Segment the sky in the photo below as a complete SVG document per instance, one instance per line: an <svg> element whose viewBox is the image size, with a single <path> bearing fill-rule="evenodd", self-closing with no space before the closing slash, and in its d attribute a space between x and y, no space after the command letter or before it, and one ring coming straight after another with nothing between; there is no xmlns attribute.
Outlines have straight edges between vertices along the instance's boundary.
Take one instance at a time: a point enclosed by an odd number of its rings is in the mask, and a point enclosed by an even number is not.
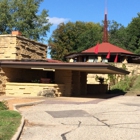
<svg viewBox="0 0 140 140"><path fill-rule="evenodd" d="M108 19L109 20L114 20L126 27L132 20L132 18L137 17L137 13L140 12L140 0L45 0L41 3L39 11L40 9L40 11L44 9L48 10L48 16L49 22L53 24L53 26L51 26L50 31L51 32L47 33L48 38L47 39L51 36L52 32L58 27L56 26L63 22L67 23L69 21L74 22L79 21L88 22L101 23L104 18L105 7L107 7ZM47 56L50 57L50 55Z"/></svg>

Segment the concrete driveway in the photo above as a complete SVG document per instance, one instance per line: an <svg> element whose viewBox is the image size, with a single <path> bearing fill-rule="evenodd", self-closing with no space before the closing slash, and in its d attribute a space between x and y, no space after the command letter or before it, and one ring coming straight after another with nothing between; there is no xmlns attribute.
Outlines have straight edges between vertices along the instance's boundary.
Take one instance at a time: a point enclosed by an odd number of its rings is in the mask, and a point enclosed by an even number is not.
<svg viewBox="0 0 140 140"><path fill-rule="evenodd" d="M27 121L21 136L20 140L140 140L140 97L128 96L120 96L115 98L105 99L85 99L75 98L77 99L67 98L47 99L43 103L30 107L24 108L20 108L20 111Z"/></svg>

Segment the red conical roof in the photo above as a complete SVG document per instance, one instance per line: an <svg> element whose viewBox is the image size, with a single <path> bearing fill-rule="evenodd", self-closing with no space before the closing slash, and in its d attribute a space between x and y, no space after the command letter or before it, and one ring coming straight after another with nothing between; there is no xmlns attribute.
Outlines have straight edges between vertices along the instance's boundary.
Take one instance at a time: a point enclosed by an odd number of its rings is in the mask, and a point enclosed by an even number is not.
<svg viewBox="0 0 140 140"><path fill-rule="evenodd" d="M135 54L131 52L121 48L112 44L105 42L104 42L98 45L98 53L108 53L110 50L110 53L119 53L117 54L122 53L133 54ZM97 46L94 46L86 50L82 51L82 53L94 53L95 47Z"/></svg>

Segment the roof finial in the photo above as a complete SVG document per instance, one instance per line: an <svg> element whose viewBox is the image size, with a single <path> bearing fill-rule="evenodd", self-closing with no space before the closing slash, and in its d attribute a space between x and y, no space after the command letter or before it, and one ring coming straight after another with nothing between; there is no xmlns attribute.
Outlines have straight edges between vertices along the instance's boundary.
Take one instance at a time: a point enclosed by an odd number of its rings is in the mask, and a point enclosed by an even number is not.
<svg viewBox="0 0 140 140"><path fill-rule="evenodd" d="M105 14L107 14L107 0L105 0Z"/></svg>
<svg viewBox="0 0 140 140"><path fill-rule="evenodd" d="M104 27L103 38L103 42L108 42L108 32L107 27L108 29L107 16L107 0L105 0L105 12L104 23Z"/></svg>

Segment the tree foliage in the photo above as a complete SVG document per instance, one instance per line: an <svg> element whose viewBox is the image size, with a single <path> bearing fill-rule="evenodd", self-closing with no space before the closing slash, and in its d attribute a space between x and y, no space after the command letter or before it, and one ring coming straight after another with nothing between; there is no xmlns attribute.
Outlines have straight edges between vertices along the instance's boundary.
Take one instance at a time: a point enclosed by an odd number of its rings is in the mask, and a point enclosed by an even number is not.
<svg viewBox="0 0 140 140"><path fill-rule="evenodd" d="M126 28L121 24L120 24L113 20L114 21L109 21L108 23L109 37L109 41L110 43L125 49L127 48L127 43L128 39L127 41L127 35Z"/></svg>
<svg viewBox="0 0 140 140"><path fill-rule="evenodd" d="M127 33L127 37L128 35L127 39L128 37L128 49L133 52L137 54L140 54L140 12L139 14L138 12L137 17L133 18L131 22L129 23L127 29L126 27Z"/></svg>
<svg viewBox="0 0 140 140"><path fill-rule="evenodd" d="M91 22L82 22L78 21L76 22L69 22L65 24L66 23L61 23L53 33L49 41L49 45L51 49L51 57L55 59L62 60L64 60L64 56L70 53L79 52L93 46L99 42L101 42L102 30L102 28L100 24L96 24Z"/></svg>
<svg viewBox="0 0 140 140"><path fill-rule="evenodd" d="M48 18L48 11L44 10L39 14L39 9L40 3L44 0L1 0L0 3L0 16L1 14L0 23L0 34L1 34L11 33L12 30L18 30L22 32L22 36L23 34L25 37L40 41L44 39L42 38L47 36L47 33L45 32L49 31L49 29L51 25L48 21L47 16Z"/></svg>
<svg viewBox="0 0 140 140"><path fill-rule="evenodd" d="M60 60L64 60L63 57L68 54L70 53L79 52L83 50L87 49L97 44L98 41L102 43L103 33L103 23L102 25L93 23L94 22L84 22L78 21L74 23L73 22L69 22L65 24L64 23L60 24L57 28L53 33L49 41L49 45L51 50L51 57ZM138 13L137 17L133 18L131 22L129 23L127 27L125 27L121 24L113 20L114 21L108 21L108 28L109 42L124 49L128 50L137 54L140 54L140 13Z"/></svg>

